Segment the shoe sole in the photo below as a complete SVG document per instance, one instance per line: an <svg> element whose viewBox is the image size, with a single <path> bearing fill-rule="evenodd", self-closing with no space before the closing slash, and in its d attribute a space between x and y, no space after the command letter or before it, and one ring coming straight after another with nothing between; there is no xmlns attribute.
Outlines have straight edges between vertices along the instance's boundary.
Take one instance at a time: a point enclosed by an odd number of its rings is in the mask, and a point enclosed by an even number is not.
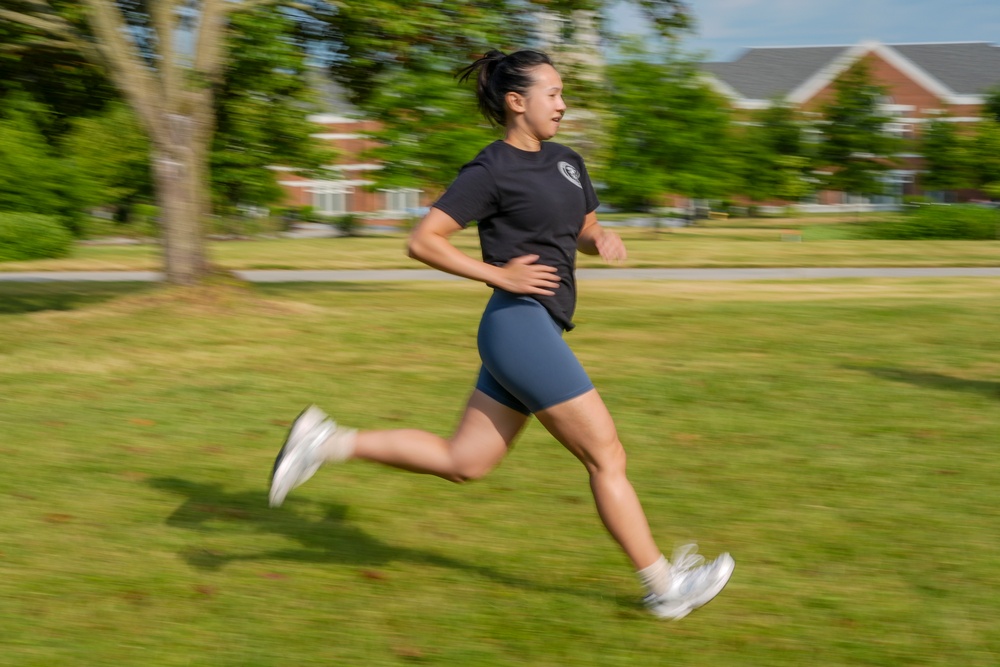
<svg viewBox="0 0 1000 667"><path fill-rule="evenodd" d="M274 481L280 466L289 452L293 433L294 433L300 421L314 406L310 405L300 412L298 416L293 421L289 429L284 442L275 459L272 469L270 484L269 503L271 507L278 507L284 502L284 496L276 501L273 497ZM287 496L287 492L283 495Z"/></svg>
<svg viewBox="0 0 1000 667"><path fill-rule="evenodd" d="M292 422L288 430L282 446L277 455L274 462L270 478L270 482L273 486L274 479L278 468L288 449L292 435L299 421L311 407L310 405L301 411Z"/></svg>

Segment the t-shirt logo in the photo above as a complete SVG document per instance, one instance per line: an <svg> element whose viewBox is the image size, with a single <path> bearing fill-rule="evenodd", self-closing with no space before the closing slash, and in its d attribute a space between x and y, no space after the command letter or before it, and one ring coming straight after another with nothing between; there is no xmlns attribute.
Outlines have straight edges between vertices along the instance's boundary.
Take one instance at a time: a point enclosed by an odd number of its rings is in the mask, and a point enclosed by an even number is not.
<svg viewBox="0 0 1000 667"><path fill-rule="evenodd" d="M578 187L582 189L582 185L580 179L580 172L575 167L564 161L560 161L558 164L559 171L565 178Z"/></svg>

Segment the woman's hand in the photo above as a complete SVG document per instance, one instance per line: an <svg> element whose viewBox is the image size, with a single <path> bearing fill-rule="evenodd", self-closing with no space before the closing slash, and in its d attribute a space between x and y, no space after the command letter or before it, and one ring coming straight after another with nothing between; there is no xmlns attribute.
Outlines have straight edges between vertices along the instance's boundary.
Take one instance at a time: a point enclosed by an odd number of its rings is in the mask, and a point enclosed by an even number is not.
<svg viewBox="0 0 1000 667"><path fill-rule="evenodd" d="M508 292L522 294L554 295L554 290L558 288L561 280L557 273L557 269L553 267L535 263L540 257L535 254L513 258L502 267L502 280L497 282L496 286Z"/></svg>
<svg viewBox="0 0 1000 667"><path fill-rule="evenodd" d="M627 254L624 243L618 234L604 229L598 222L596 212L590 212L585 218L583 226L579 235L577 247L580 252L590 255L599 255L606 263L621 263L627 259Z"/></svg>
<svg viewBox="0 0 1000 667"><path fill-rule="evenodd" d="M618 263L627 260L627 253L624 243L618 234L606 230L602 230L595 235L594 243L599 255L605 262L612 263Z"/></svg>

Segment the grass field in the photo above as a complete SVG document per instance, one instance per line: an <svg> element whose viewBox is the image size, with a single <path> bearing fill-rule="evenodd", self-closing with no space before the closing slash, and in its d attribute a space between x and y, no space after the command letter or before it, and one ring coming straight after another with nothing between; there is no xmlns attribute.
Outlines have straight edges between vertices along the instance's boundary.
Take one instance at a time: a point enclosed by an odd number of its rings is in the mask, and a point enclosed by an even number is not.
<svg viewBox="0 0 1000 667"><path fill-rule="evenodd" d="M324 470L276 511L266 508L269 468L290 419L311 400L358 427L416 426L443 433L453 425L476 372L475 327L487 290L465 283L284 285L173 290L146 285L0 284L0 503L0 664L16 666L564 665L937 665L992 666L1000 663L1000 560L1000 472L994 460L1000 421L999 279L724 283L585 283L571 342L611 407L630 455L630 472L664 549L695 539L709 556L728 549L738 561L733 581L717 601L678 624L663 623L642 613L634 575L598 523L581 466L533 423L498 471L466 487L360 463Z"/></svg>
<svg viewBox="0 0 1000 667"><path fill-rule="evenodd" d="M664 267L915 266L1000 266L1000 241L877 241L852 238L849 222L832 216L801 219L769 219L715 221L695 227L657 230L625 227L617 229L628 245L629 259L625 266L641 268ZM269 269L413 269L423 266L404 255L404 234L380 234L367 237L320 239L266 239L209 243L209 254L215 265L228 270ZM133 270L160 270L163 265L156 245L124 246L79 245L70 257L54 260L0 263L0 272L22 271ZM471 255L480 255L476 230L465 230L454 237L456 244ZM599 259L580 257L580 267L603 267Z"/></svg>

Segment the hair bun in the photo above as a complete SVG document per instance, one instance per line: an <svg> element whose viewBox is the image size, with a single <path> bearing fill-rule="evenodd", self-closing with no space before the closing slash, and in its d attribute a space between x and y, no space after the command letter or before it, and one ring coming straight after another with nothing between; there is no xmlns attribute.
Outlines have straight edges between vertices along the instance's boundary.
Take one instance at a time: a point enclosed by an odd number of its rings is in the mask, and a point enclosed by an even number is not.
<svg viewBox="0 0 1000 667"><path fill-rule="evenodd" d="M506 104L504 97L506 93L512 91L524 94L532 83L531 69L543 64L553 65L551 61L545 53L529 50L521 50L508 55L497 49L490 49L473 63L460 70L457 74L459 80L463 82L471 78L476 82L477 98L480 110L490 123L497 126L504 126L506 122Z"/></svg>

